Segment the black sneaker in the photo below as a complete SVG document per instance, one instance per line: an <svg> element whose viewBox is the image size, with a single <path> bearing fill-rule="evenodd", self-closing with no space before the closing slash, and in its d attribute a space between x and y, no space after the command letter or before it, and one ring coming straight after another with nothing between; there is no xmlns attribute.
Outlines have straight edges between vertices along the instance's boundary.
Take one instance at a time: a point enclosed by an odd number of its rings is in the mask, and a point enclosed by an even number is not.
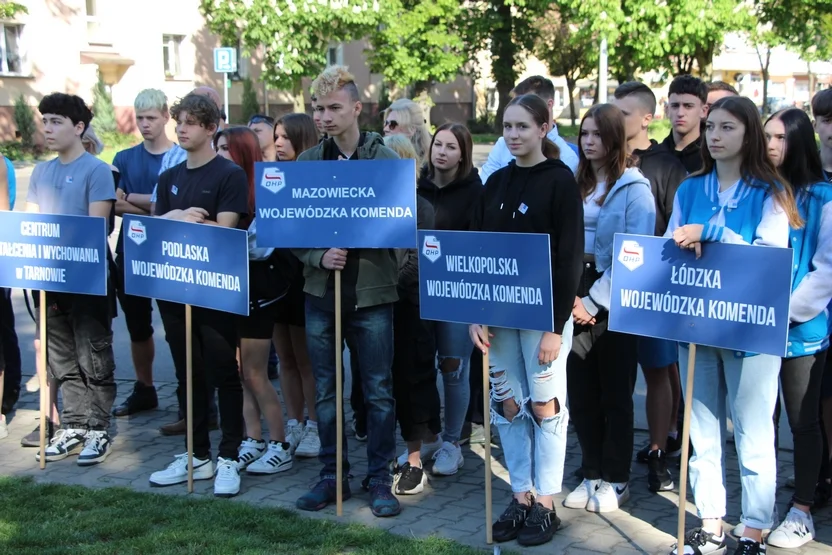
<svg viewBox="0 0 832 555"><path fill-rule="evenodd" d="M517 537L524 525L528 514L531 510L530 506L519 502L516 498L513 498L509 506L492 526L492 533L494 542L505 542L513 540Z"/></svg>
<svg viewBox="0 0 832 555"><path fill-rule="evenodd" d="M2 398L2 402L0 408L0 414L7 414L11 413L19 398L20 390L20 386L10 387L7 386L4 390Z"/></svg>
<svg viewBox="0 0 832 555"><path fill-rule="evenodd" d="M357 419L353 418L352 427L356 440L363 442L367 441L367 431L366 422L362 422Z"/></svg>
<svg viewBox="0 0 832 555"><path fill-rule="evenodd" d="M156 390L154 386L148 386L138 381L136 381L132 392L122 404L117 406L113 410L114 416L119 417L128 416L140 412L154 409L158 407L158 400Z"/></svg>
<svg viewBox="0 0 832 555"><path fill-rule="evenodd" d="M824 480L817 483L814 496L814 502L812 506L812 512L826 506L832 496L832 485Z"/></svg>
<svg viewBox="0 0 832 555"><path fill-rule="evenodd" d="M636 457L637 462L644 464L647 464L649 459L648 457L650 452L650 444L648 443L645 447L638 451Z"/></svg>
<svg viewBox="0 0 832 555"><path fill-rule="evenodd" d="M525 521L524 525L517 535L517 543L524 546L535 546L544 544L550 541L559 527L561 521L557 516L555 508L549 509L539 503L535 503Z"/></svg>
<svg viewBox="0 0 832 555"><path fill-rule="evenodd" d="M724 554L726 546L726 536L723 532L722 537L718 537L711 533L706 531L701 528L696 528L687 532L682 553L693 553L699 555L706 555L714 553ZM675 545L670 555L677 555L677 545Z"/></svg>
<svg viewBox="0 0 832 555"><path fill-rule="evenodd" d="M734 555L763 555L766 553L766 549L765 545L747 538L742 538L738 543L736 550L734 551Z"/></svg>
<svg viewBox="0 0 832 555"><path fill-rule="evenodd" d="M21 447L31 447L38 448L40 445L40 427L38 426L32 431L21 439ZM55 427L51 420L47 419L46 443L49 444L53 438L55 433Z"/></svg>
<svg viewBox="0 0 832 555"><path fill-rule="evenodd" d="M667 467L666 458L666 454L660 450L656 450L649 453L648 458L648 489L653 492L670 491L674 489L674 483L671 475Z"/></svg>
<svg viewBox="0 0 832 555"><path fill-rule="evenodd" d="M408 462L403 465L393 478L393 486L394 490L397 495L410 495L417 494L422 492L427 481L427 477L422 468L414 467Z"/></svg>
<svg viewBox="0 0 832 555"><path fill-rule="evenodd" d="M666 446L665 453L668 458L676 458L680 457L682 448L682 444L681 433L677 433L677 437L668 436L666 442Z"/></svg>

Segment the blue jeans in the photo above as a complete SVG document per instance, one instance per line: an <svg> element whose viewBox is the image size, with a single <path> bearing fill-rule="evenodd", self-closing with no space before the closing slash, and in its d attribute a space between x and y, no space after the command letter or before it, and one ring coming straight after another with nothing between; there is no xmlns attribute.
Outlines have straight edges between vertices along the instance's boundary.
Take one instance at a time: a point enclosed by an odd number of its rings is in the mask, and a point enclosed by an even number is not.
<svg viewBox="0 0 832 555"><path fill-rule="evenodd" d="M726 513L726 493L724 481L723 433L725 420L725 403L726 395L732 418L742 486L742 524L757 529L771 528L775 500L776 478L777 470L772 416L778 397L778 379L782 359L769 355L759 355L743 358L736 358L733 351L699 346L696 353L693 399L691 410L690 436L694 449L694 455L690 462L690 477L697 510L701 519L723 518ZM679 364L683 387L686 387L688 368L688 347L680 344Z"/></svg>
<svg viewBox="0 0 832 555"><path fill-rule="evenodd" d="M521 493L536 490L538 495L554 495L561 492L565 461L569 415L566 405L567 387L566 363L571 349L573 325L570 318L563 331L561 348L557 359L545 367L539 364L538 355L543 332L498 328L489 328L493 335L489 355L491 390L491 420L498 429L509 473L512 492ZM531 402L546 402L554 399L558 401L560 412L554 416L538 421L531 406ZM510 421L504 417L502 402L513 398L519 407L519 413Z"/></svg>
<svg viewBox="0 0 832 555"><path fill-rule="evenodd" d="M342 313L342 324L347 345L357 360L367 411L367 434L368 477L391 484L391 462L395 457L395 407L392 384L393 338L393 304L385 304ZM336 425L335 356L341 356L341 346L335 345L335 313L317 308L307 301L306 306L306 333L309 356L316 382L316 407L321 444L320 461L324 466L320 476L330 476L336 473L336 450L337 436ZM345 477L349 471L346 433L343 433L343 468Z"/></svg>
<svg viewBox="0 0 832 555"><path fill-rule="evenodd" d="M445 399L443 440L452 443L459 441L463 425L470 401L470 388L469 379L471 354L473 350L473 345L468 332L468 325L464 324L445 322L436 322L436 341L439 366L444 388ZM443 361L453 358L459 362L458 367L453 372L442 372Z"/></svg>

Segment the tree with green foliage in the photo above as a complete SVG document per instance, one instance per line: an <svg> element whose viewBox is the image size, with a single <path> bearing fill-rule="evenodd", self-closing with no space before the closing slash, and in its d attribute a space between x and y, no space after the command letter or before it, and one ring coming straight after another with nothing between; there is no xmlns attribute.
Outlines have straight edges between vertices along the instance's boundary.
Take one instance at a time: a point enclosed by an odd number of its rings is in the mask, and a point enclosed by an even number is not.
<svg viewBox="0 0 832 555"><path fill-rule="evenodd" d="M597 66L598 58L597 38L583 26L577 25L573 10L569 5L563 4L556 9L549 10L537 23L539 36L534 50L535 55L546 64L551 75L564 76L566 80L572 126L576 125L577 115L574 96L577 81L590 75Z"/></svg>
<svg viewBox="0 0 832 555"><path fill-rule="evenodd" d="M460 28L470 58L473 62L477 53L485 48L490 50L492 61L491 71L496 87L499 99L495 125L498 130L502 127L502 115L518 76L524 58L533 52L539 34L535 23L546 11L551 3L549 0L470 0L460 19Z"/></svg>
<svg viewBox="0 0 832 555"><path fill-rule="evenodd" d="M210 30L219 35L224 44L241 45L244 56L248 56L262 48L263 55L261 79L272 88L290 91L294 94L295 109L303 112L302 77L314 77L326 66L329 44L362 38L371 35L384 21L390 2L348 3L341 0L318 0L314 2L295 2L291 0L250 0L244 1L200 0L200 9Z"/></svg>
<svg viewBox="0 0 832 555"><path fill-rule="evenodd" d="M8 19L13 17L19 14L27 14L28 10L26 6L15 2L9 1L0 1L0 19Z"/></svg>
<svg viewBox="0 0 832 555"><path fill-rule="evenodd" d="M98 133L111 133L117 131L117 122L111 94L99 70L98 75L98 80L94 89L94 99L93 103L94 125Z"/></svg>
<svg viewBox="0 0 832 555"><path fill-rule="evenodd" d="M21 143L24 149L31 150L35 144L35 137L37 130L33 110L28 104L22 92L14 101L14 108L13 117L17 131L20 135Z"/></svg>
<svg viewBox="0 0 832 555"><path fill-rule="evenodd" d="M386 82L401 88L413 85L412 96L416 97L427 90L432 82L444 82L454 79L466 61L465 45L456 26L462 11L462 3L457 0L388 0L385 12L385 22L369 36L371 48L366 51L371 71L382 75Z"/></svg>
<svg viewBox="0 0 832 555"><path fill-rule="evenodd" d="M260 106L254 86L253 81L247 77L243 81L243 89L241 103L241 108L242 112L241 121L248 122L252 116L260 112Z"/></svg>

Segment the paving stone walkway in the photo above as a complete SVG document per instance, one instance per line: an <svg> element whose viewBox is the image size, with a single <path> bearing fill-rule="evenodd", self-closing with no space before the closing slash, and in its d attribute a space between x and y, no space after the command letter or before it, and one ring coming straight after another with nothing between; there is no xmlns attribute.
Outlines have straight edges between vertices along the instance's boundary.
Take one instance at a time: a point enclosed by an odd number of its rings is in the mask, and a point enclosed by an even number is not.
<svg viewBox="0 0 832 555"><path fill-rule="evenodd" d="M11 476L33 476L36 480L93 487L124 486L135 490L186 496L186 485L151 489L147 480L151 473L164 467L174 454L184 452L184 437L163 437L156 429L176 418L175 384L164 384L159 387L160 409L129 418L113 419L112 429L114 448L106 463L83 470L71 459L49 464L42 472L34 460L35 450L21 448L18 440L36 426L38 394L25 392L9 424L10 436L2 442L0 474ZM501 546L503 552L577 554L605 553L619 555L668 553L676 528L678 493L651 494L646 487L646 467L634 462L630 500L621 510L603 515L562 508L559 501L579 482L572 474L580 463L580 450L574 433L570 433L566 470L565 492L558 496L558 514L564 522L553 542L545 546L525 549L512 542ZM359 488L366 467L365 444L350 438L348 446L354 477L351 482L353 497L344 504L343 522L355 522L386 529L397 534L419 537L437 535L492 552L485 542L483 448L479 446L464 447L465 465L455 477L431 478L424 494L401 498L404 512L394 519L377 519L370 513L367 494ZM291 471L271 476L258 477L243 475L241 494L231 501L293 509L296 498L315 483L320 468L316 459L296 459ZM802 555L832 554L832 508L825 508L814 516L819 538L801 549L788 552ZM494 449L493 471L494 515L499 515L509 500L510 490L501 450ZM727 456L729 513L725 520L732 524L738 523L741 493L735 452L730 444ZM783 484L792 470L791 452L780 451L779 483ZM212 481L195 482L195 496L212 496ZM782 513L792 491L782 486L778 491L778 505ZM302 513L313 518L338 519L332 506L318 513ZM119 381L119 403L131 389L130 382ZM644 432L636 432L636 444L641 445L648 439ZM696 523L691 502L689 506L688 527ZM211 438L215 447L219 443L219 433L214 431ZM770 548L770 555L787 552Z"/></svg>

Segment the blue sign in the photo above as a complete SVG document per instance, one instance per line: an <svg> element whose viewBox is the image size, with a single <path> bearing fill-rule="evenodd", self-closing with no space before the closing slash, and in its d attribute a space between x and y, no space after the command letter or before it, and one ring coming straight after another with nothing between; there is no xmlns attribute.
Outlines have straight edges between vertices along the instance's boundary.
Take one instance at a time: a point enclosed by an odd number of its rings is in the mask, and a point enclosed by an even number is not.
<svg viewBox="0 0 832 555"><path fill-rule="evenodd" d="M130 215L124 218L125 292L131 295L146 297L244 315L249 312L247 235L245 231L218 226L185 222L151 217Z"/></svg>
<svg viewBox="0 0 832 555"><path fill-rule="evenodd" d="M486 325L505 328L546 331L554 331L550 241L548 235L541 234L419 230L419 250L420 313L422 319Z"/></svg>
<svg viewBox="0 0 832 555"><path fill-rule="evenodd" d="M297 248L416 248L416 191L415 160L356 160L347 162L341 161L273 162L256 164L257 247Z"/></svg>
<svg viewBox="0 0 832 555"><path fill-rule="evenodd" d="M237 71L236 49L228 47L219 47L214 49L214 71L218 73L233 73Z"/></svg>
<svg viewBox="0 0 832 555"><path fill-rule="evenodd" d="M0 287L42 290L52 292L82 294L103 296L107 294L108 264L107 223L105 218L84 216L43 214L3 211L0 215Z"/></svg>
<svg viewBox="0 0 832 555"><path fill-rule="evenodd" d="M786 352L792 272L792 249L718 243L707 243L702 245L702 257L697 260L693 251L677 247L672 239L616 233L614 242L609 329L622 332L745 352L784 356Z"/></svg>

